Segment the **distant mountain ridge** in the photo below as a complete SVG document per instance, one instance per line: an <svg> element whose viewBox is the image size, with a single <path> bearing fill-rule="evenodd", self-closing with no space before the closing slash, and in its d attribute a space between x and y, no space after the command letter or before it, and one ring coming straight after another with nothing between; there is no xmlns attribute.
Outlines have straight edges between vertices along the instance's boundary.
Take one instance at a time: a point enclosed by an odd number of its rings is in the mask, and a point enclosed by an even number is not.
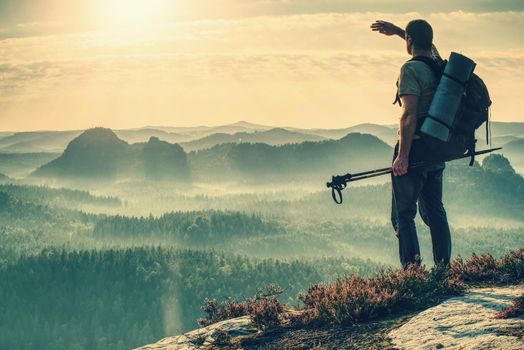
<svg viewBox="0 0 524 350"><path fill-rule="evenodd" d="M398 137L397 127L393 125L361 124L346 128L338 129L304 129L289 127L279 128L246 122L239 122L234 124L212 127L208 126L186 127L151 127L112 131L119 139L126 141L131 148L144 147L134 145L140 143L147 143L152 137L172 144L180 144L186 153L190 152L210 150L219 145L252 143L273 146L280 146L315 141L336 141L351 133L359 133L373 135L389 146L393 146ZM57 150L61 148L65 149L72 140L82 134L82 131L46 131L42 132L4 133L0 134L0 157L2 152L14 153L8 157L15 159L16 152L22 156L31 150ZM493 146L505 146L499 153L506 156L520 173L524 173L524 148L523 143L518 141L524 139L524 123L506 123L494 122L492 128ZM17 177L24 176L52 158L57 157L54 153L41 153L40 157L27 164L32 169L12 169L12 165L0 164L0 172ZM197 168L210 168L194 161L205 157L201 154L188 157L194 159L190 162ZM484 130L478 130L478 145L479 149L487 147L482 139ZM136 169L128 169L145 176L143 166ZM238 149L229 145L220 152L227 152L227 148ZM265 147L260 145L255 147L261 151ZM243 150L247 151L249 147L243 145ZM216 157L225 157L225 153ZM136 159L130 163L141 161ZM224 168L228 161L221 166ZM219 178L224 174L218 173ZM127 159L127 155L120 159Z"/></svg>
<svg viewBox="0 0 524 350"><path fill-rule="evenodd" d="M45 152L41 153L0 153L0 172L12 178L22 178L28 175L36 169L41 166L60 156L60 153L49 153Z"/></svg>
<svg viewBox="0 0 524 350"><path fill-rule="evenodd" d="M147 142L151 137L155 137L159 139L173 143L185 142L194 139L191 136L172 132L168 132L164 130L145 128L141 129L125 130L113 130L118 137L128 142L128 143Z"/></svg>
<svg viewBox="0 0 524 350"><path fill-rule="evenodd" d="M197 140L181 143L181 146L187 151L201 150L202 149L210 148L216 145L226 143L238 143L242 142L247 143L264 143L270 145L281 145L291 143L299 143L307 141L317 141L326 140L326 137L312 134L308 134L300 132L292 131L282 128L273 128L262 131L246 132L245 131L232 134L224 133L214 133Z"/></svg>
<svg viewBox="0 0 524 350"><path fill-rule="evenodd" d="M357 170L382 165L390 159L391 147L376 137L368 134L351 133L338 140L327 140L315 142L309 141L301 143L275 146L259 143L246 143L217 145L211 148L191 153L189 158L192 172L196 178L204 177L208 174L213 174L215 179L232 180L239 180L250 182L275 180L288 181L292 184L296 181L305 179L309 180L326 178L336 173L346 173L348 166Z"/></svg>
<svg viewBox="0 0 524 350"><path fill-rule="evenodd" d="M325 178L337 172L344 172L349 165L354 169L382 165L390 159L391 147L376 137L369 134L351 133L338 140L307 141L299 143L274 146L263 143L228 143L216 145L211 148L187 153L177 144L172 144L152 136L147 143L130 144L120 139L111 129L95 128L87 131L71 141L61 156L42 166L33 173L35 177L103 180L113 180L129 178L179 180L189 178L208 181L234 181L263 182L276 179L285 180Z"/></svg>
<svg viewBox="0 0 524 350"><path fill-rule="evenodd" d="M342 137L350 133L359 133L370 134L375 136L379 138L383 141L390 145L394 145L398 137L398 126L382 125L367 123L363 124L358 124L350 127L338 129L312 129L307 131L310 133L328 138L337 139ZM302 129L293 129L299 131Z"/></svg>
<svg viewBox="0 0 524 350"><path fill-rule="evenodd" d="M76 130L71 131L46 131L24 132L16 132L3 137L0 136L0 152L9 153L27 153L50 152L62 152L70 141L82 133L82 131Z"/></svg>
<svg viewBox="0 0 524 350"><path fill-rule="evenodd" d="M398 127L394 125L383 125L367 123L336 129L324 129L316 128L310 129L294 127L279 127L250 123L243 120L232 124L213 126L180 127L164 126L148 126L140 128L114 130L116 135L129 143L147 142L151 136L172 143L184 144L187 150L193 150L211 147L218 143L235 142L240 138L246 142L261 142L273 145L325 139L338 139L348 134L357 132L374 135L390 145L394 145L398 137ZM72 131L0 132L0 152L19 153L52 152L62 152L70 141L83 132L81 129ZM492 129L493 143L498 146L524 137L524 123L492 122ZM273 139L269 133L271 129L279 130L281 139ZM478 134L479 144L485 142L484 130L479 130ZM284 130L288 132L287 137L283 132ZM217 143L213 144L214 139ZM267 136L264 132L268 132Z"/></svg>

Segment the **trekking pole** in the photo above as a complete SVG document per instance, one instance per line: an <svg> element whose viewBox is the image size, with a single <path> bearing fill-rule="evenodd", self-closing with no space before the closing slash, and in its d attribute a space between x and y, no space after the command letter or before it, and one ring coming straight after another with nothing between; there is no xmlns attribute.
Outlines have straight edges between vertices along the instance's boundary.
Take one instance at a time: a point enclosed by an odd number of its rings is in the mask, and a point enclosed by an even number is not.
<svg viewBox="0 0 524 350"><path fill-rule="evenodd" d="M336 204L341 204L343 200L342 191L346 188L348 183L350 182L386 175L392 173L392 167L389 167L352 174L348 173L344 175L333 176L331 181L326 183L326 187L331 188L332 197ZM446 162L466 158L470 158L472 154L467 154L460 156L440 161L420 162L415 163L409 166L409 169L411 169L429 165L441 162ZM494 151L502 149L502 147L499 147L475 152L474 156L490 153Z"/></svg>

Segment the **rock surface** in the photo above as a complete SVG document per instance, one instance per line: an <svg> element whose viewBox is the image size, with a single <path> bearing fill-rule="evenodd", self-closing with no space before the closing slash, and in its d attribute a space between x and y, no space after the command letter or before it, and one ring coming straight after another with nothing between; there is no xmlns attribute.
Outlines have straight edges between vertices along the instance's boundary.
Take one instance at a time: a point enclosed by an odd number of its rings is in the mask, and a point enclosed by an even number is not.
<svg viewBox="0 0 524 350"><path fill-rule="evenodd" d="M141 347L135 350L186 350L209 349L218 348L222 346L237 344L247 337L251 337L258 334L259 330L253 325L249 315L227 320L216 323L209 326L194 330L178 336L164 338L156 343Z"/></svg>
<svg viewBox="0 0 524 350"><path fill-rule="evenodd" d="M397 350L431 349L474 349L478 350L489 349L524 349L524 318L502 319L494 318L497 313L511 304L512 300L524 292L524 283L518 286L474 289L462 296L449 299L412 317L409 321L400 320L404 325L382 334L388 345L384 347L389 349L391 344ZM246 340L258 339L264 343L268 339L260 338L261 332L252 322L249 315L223 321L177 336L165 338L156 343L144 346L136 350L157 350L246 349L251 347L243 347L240 343ZM369 335L377 331L361 329L355 326L346 332L331 330L324 330L320 332L351 338L364 338L372 341ZM329 336L325 339L316 332L316 338L328 341L319 349L340 349L342 345L335 341L330 345ZM303 345L288 347L294 349L307 349L306 343L298 339L298 343ZM383 348L383 345L372 346L369 342L364 348ZM296 337L293 333L288 334L284 332L283 338ZM281 347L271 347L267 349L280 349ZM306 332L308 338L314 335Z"/></svg>
<svg viewBox="0 0 524 350"><path fill-rule="evenodd" d="M495 315L501 310L510 305L513 299L524 293L524 285L492 288L474 289L460 297L455 297L422 312L397 329L392 330L389 334L395 347L399 349L500 349L510 350L515 349L524 349L524 339L511 335L510 330L521 330L515 333L523 334L524 318L502 319L496 319Z"/></svg>

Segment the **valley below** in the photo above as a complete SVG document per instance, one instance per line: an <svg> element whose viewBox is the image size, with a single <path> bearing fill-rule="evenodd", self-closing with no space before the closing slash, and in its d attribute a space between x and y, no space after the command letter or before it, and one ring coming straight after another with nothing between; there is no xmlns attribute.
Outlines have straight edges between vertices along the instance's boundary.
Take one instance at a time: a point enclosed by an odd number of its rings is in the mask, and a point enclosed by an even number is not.
<svg viewBox="0 0 524 350"><path fill-rule="evenodd" d="M0 327L0 348L25 349L124 349L135 348L196 329L205 300L242 300L273 284L283 289L277 298L288 306L299 308L304 302L297 296L318 282L327 284L345 276L374 276L382 269L399 268L398 243L390 223L391 189L388 176L360 182L345 189L343 205L334 204L326 184L332 176L387 166L391 161L392 145L396 137L395 127L366 124L346 129L329 130L272 128L243 122L218 127L183 128L153 127L130 130L93 129L67 132L4 133L0 135L0 215ZM524 179L518 169L521 165L520 139L524 136L524 123L500 127L499 141L510 143L499 153L478 159L471 168L466 159L447 163L444 199L452 230L453 258L487 253L497 259L524 246ZM430 232L421 221L417 221L423 264L433 266Z"/></svg>

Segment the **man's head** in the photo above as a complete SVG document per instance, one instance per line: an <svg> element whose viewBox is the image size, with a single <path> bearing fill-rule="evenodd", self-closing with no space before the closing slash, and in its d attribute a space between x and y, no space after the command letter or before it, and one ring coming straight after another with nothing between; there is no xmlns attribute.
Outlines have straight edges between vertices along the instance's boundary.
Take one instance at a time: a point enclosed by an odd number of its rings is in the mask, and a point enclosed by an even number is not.
<svg viewBox="0 0 524 350"><path fill-rule="evenodd" d="M430 50L432 46L433 35L433 31L431 25L426 21L421 19L417 19L409 22L407 25L405 30L407 50L409 54L412 54L414 50Z"/></svg>

